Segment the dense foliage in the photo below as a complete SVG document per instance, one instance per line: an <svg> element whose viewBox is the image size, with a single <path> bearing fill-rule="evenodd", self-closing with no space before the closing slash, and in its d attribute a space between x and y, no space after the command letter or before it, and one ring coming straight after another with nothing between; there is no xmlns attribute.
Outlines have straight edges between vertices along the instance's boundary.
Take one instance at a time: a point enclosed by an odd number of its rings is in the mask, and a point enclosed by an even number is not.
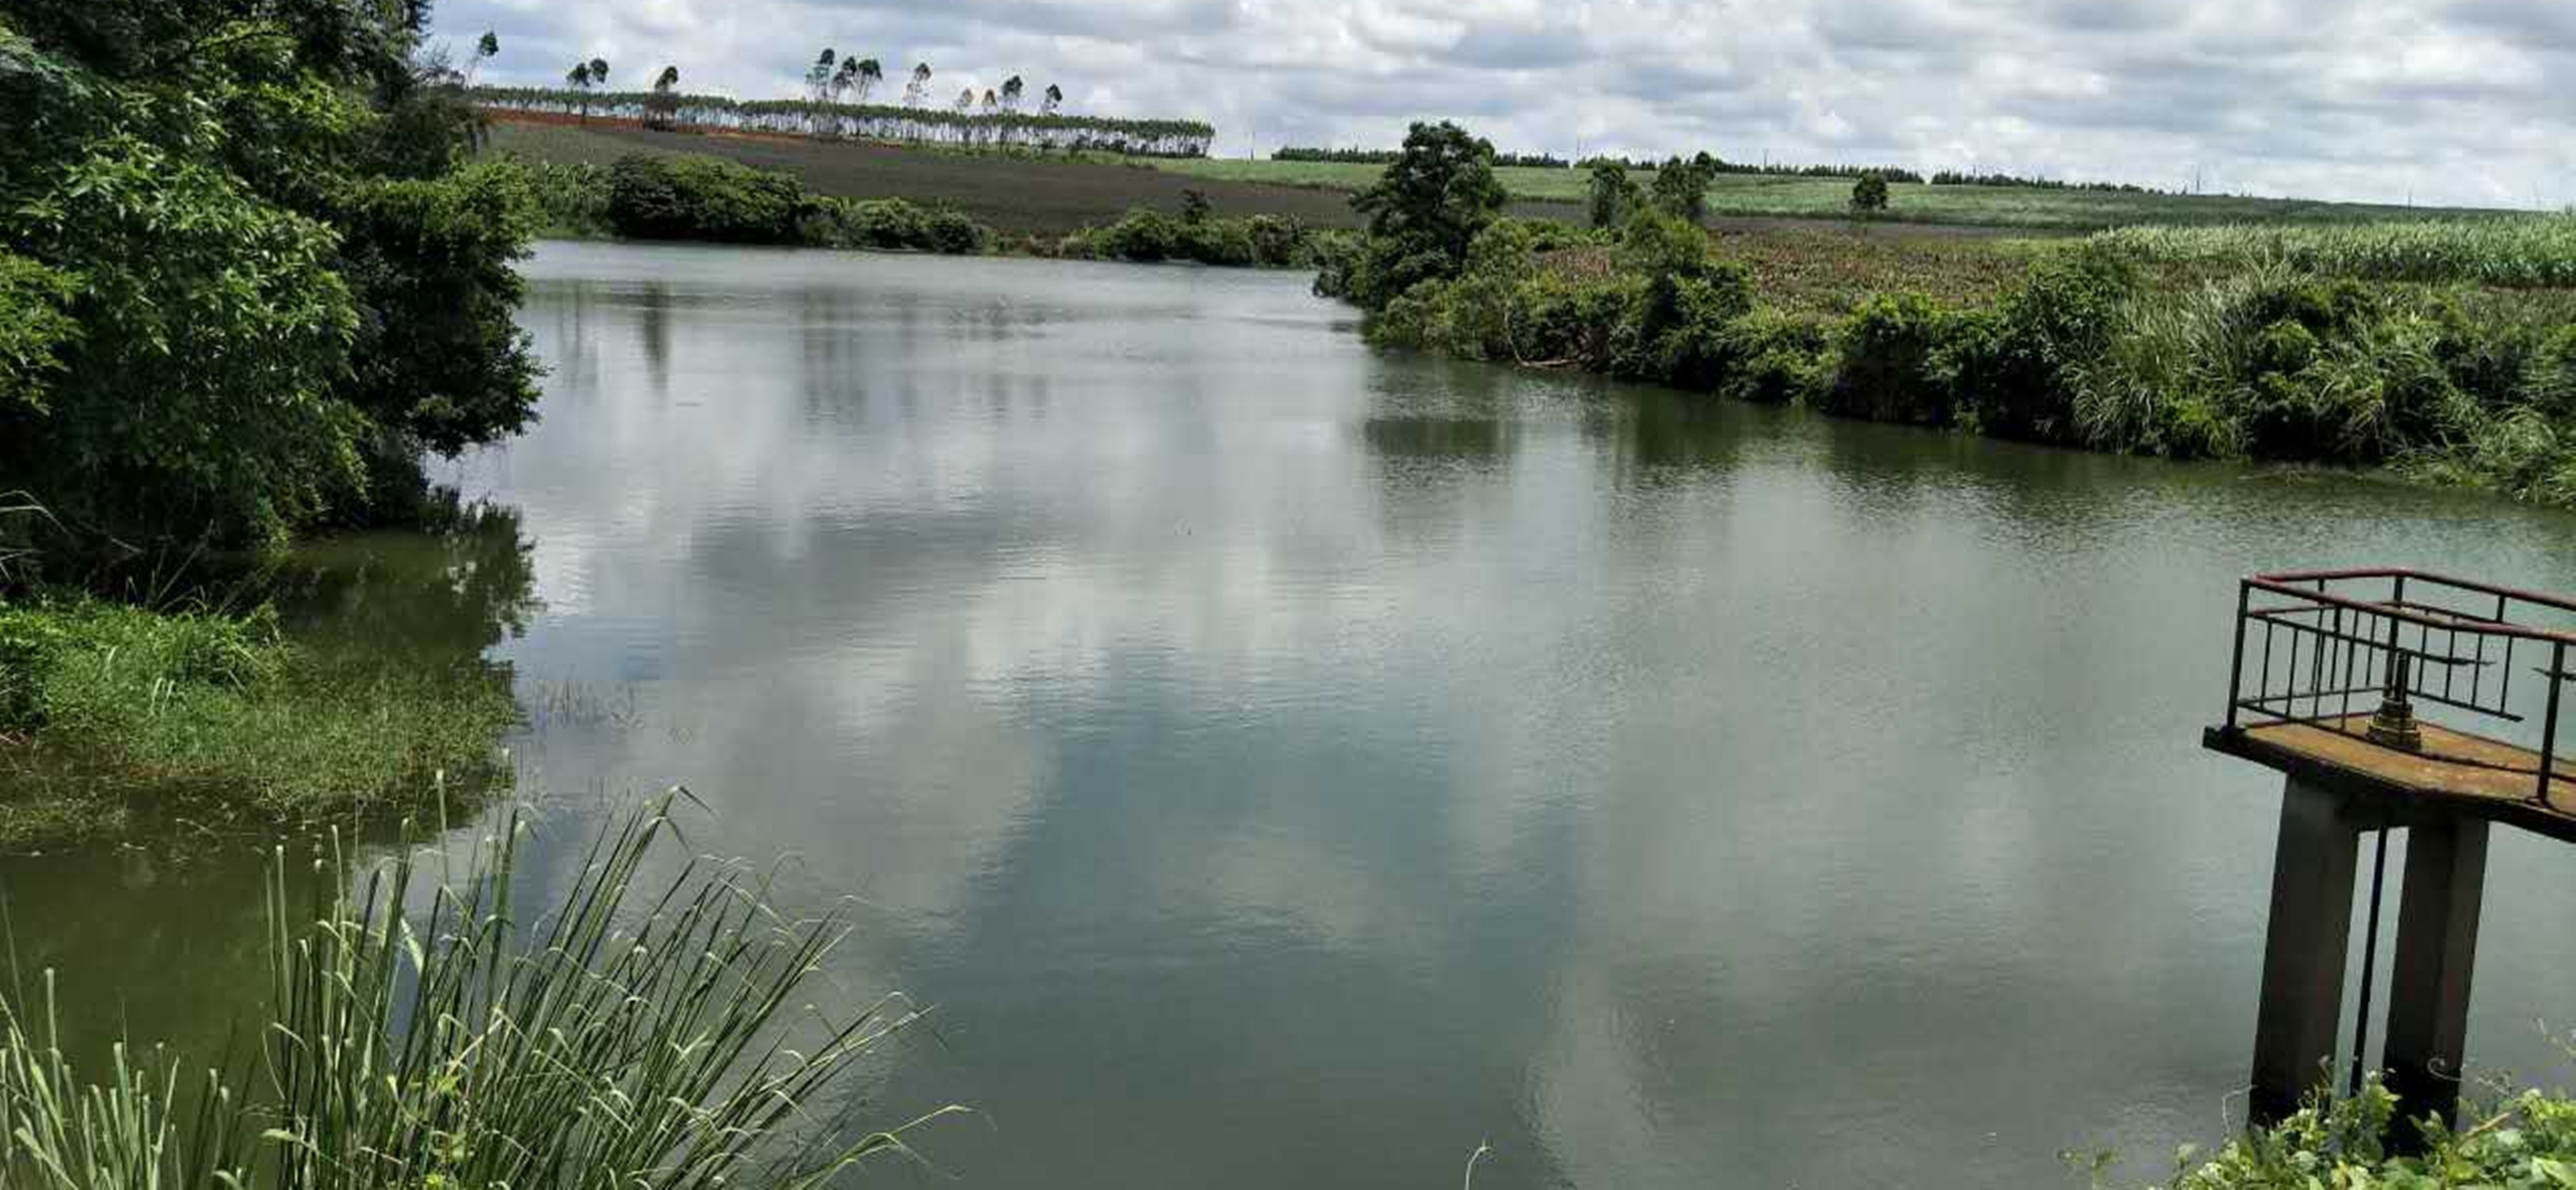
<svg viewBox="0 0 2576 1190"><path fill-rule="evenodd" d="M857 248L972 254L983 252L995 238L992 231L963 214L896 199L853 201L810 192L792 175L700 156L629 154L609 166L543 164L529 167L542 223L557 234L764 245Z"/></svg>
<svg viewBox="0 0 2576 1190"><path fill-rule="evenodd" d="M1138 209L1105 227L1087 229L1062 238L1048 249L1050 254L1070 259L1097 259L1144 263L1186 261L1222 267L1310 267L1316 262L1317 235L1293 219L1263 214L1242 218L1217 216L1206 211L1186 212L1178 219L1157 211Z"/></svg>
<svg viewBox="0 0 2576 1190"><path fill-rule="evenodd" d="M2576 1185L2576 1099L2534 1091L2524 1092L2488 1109L2471 1109L2471 1118L2457 1131L2397 1118L2394 1098L2373 1079L2358 1096L2312 1103L2274 1127L2248 1132L2196 1167L2187 1150L2173 1190L2316 1190L2322 1188L2405 1190L2481 1187L2499 1190L2546 1190ZM2397 1155L2399 1129L2422 1142L2416 1155Z"/></svg>
<svg viewBox="0 0 2576 1190"><path fill-rule="evenodd" d="M499 110L655 122L676 129L742 131L837 138L844 137L963 146L1000 146L1152 156L1202 157L1216 134L1212 125L1192 120L1134 119L995 109L980 111L909 105L845 103L824 99L741 100L726 96L649 91L607 92L578 88L475 87L468 94L474 104Z"/></svg>
<svg viewBox="0 0 2576 1190"><path fill-rule="evenodd" d="M2576 224L2553 218L2308 231L2122 231L2072 245L2029 247L2022 276L1970 301L1945 300L1893 284L1822 315L1755 288L1690 219L1681 183L1639 199L1615 163L1595 169L1595 216L1616 225L1592 232L1488 219L1465 252L1450 253L1437 186L1378 192L1372 209L1414 212L1327 263L1320 284L1369 310L1376 340L1474 358L1565 365L1760 401L1801 403L1827 413L2119 452L2377 467L2554 502L2576 502L2576 309L2486 286L2558 284ZM1389 178L1433 176L1461 156L1461 133L1426 142L1421 160L1390 167Z"/></svg>
<svg viewBox="0 0 2576 1190"><path fill-rule="evenodd" d="M0 100L13 116L0 152L0 471L54 512L36 525L73 543L273 542L316 522L377 516L415 494L419 451L448 450L514 432L530 418L535 367L510 319L520 286L509 265L526 243L524 179L509 166L460 164L474 122L439 63L419 56L428 5L352 5L329 0L0 0Z"/></svg>
<svg viewBox="0 0 2576 1190"><path fill-rule="evenodd" d="M1502 211L1506 194L1494 176L1491 144L1446 121L1411 126L1401 159L1388 167L1375 185L1353 197L1352 206L1367 219L1367 233L1356 252L1325 264L1317 283L1319 292L1347 297L1366 309L1376 309L1423 282L1452 278L1465 266L1471 241Z"/></svg>

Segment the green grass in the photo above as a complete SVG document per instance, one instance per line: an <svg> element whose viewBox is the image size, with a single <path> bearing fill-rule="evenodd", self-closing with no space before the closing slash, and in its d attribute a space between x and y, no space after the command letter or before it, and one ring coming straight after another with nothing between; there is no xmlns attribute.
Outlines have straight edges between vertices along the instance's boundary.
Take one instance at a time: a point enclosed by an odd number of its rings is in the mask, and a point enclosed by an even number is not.
<svg viewBox="0 0 2576 1190"><path fill-rule="evenodd" d="M2133 224L2208 225L2258 223L2324 224L2490 215L2496 212L2225 196L2186 196L2018 187L1946 186L1899 183L1890 186L1890 207L1881 219L1903 222L2059 230L2094 230ZM1713 216L1816 218L1848 218L1852 182L1847 179L1778 175L1720 175L1707 192ZM1140 165L1200 177L1350 191L1371 186L1384 167L1376 164L1202 158L1198 159L1136 159ZM1582 202L1587 196L1588 174L1583 170L1504 166L1494 171L1512 198L1529 201ZM1652 170L1629 175L1641 186L1651 186Z"/></svg>
<svg viewBox="0 0 2576 1190"><path fill-rule="evenodd" d="M945 1108L900 1127L841 1139L819 1101L919 1014L893 996L840 1020L813 1011L803 989L846 931L837 919L790 921L769 906L764 879L681 852L668 798L606 827L558 901L531 907L512 903L520 846L531 825L513 813L499 825L462 883L429 887L408 850L369 873L341 867L313 903L291 903L282 847L271 858L265 1003L238 1038L247 1058L210 1070L214 1056L116 1048L103 1071L80 1070L60 1047L64 1004L110 1006L112 995L61 994L49 972L32 998L21 980L0 1003L0 1184L31 1190L173 1187L245 1190L698 1190L729 1185L808 1188L873 1157L905 1153L909 1128L962 1109ZM645 885L645 870L676 864L669 881Z"/></svg>
<svg viewBox="0 0 2576 1190"><path fill-rule="evenodd" d="M263 817L297 818L400 803L443 790L480 788L507 777L494 745L517 715L505 684L478 666L451 671L338 659L282 640L273 617L159 612L82 597L0 606L0 732L34 741L36 758L0 802L0 842L17 846L115 828L126 799L147 794L203 800Z"/></svg>

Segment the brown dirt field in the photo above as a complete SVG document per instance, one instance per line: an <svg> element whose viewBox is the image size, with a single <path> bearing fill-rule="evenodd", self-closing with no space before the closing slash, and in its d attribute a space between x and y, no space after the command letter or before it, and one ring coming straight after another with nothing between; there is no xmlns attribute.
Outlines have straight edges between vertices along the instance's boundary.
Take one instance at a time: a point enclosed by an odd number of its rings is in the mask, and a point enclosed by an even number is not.
<svg viewBox="0 0 2576 1190"><path fill-rule="evenodd" d="M1290 187L1192 178L1148 167L1002 154L957 152L865 142L827 142L791 136L670 132L596 119L585 125L555 119L540 121L501 117L492 126L491 147L542 160L605 163L632 152L710 155L795 176L814 191L852 199L897 198L955 208L1006 233L1059 235L1114 222L1133 207L1178 212L1184 190L1199 189L1222 215L1287 215L1317 227L1358 227L1346 194ZM1544 218L1558 204L1525 204Z"/></svg>
<svg viewBox="0 0 2576 1190"><path fill-rule="evenodd" d="M833 142L783 134L652 131L633 121L494 111L490 146L539 160L606 164L631 152L702 154L792 174L814 191L851 199L896 198L954 207L1006 233L1056 235L1113 222L1135 207L1178 212L1183 190L1199 189L1222 215L1288 215L1315 227L1356 228L1361 224L1344 191L1192 177L1146 166L850 141ZM1721 236L1778 232L1844 236L1859 234L1882 240L1970 241L2033 234L1992 228L1902 223L1876 224L1856 233L1847 221L1715 216L1708 224ZM1515 217L1578 222L1586 216L1579 203L1522 201L1508 208Z"/></svg>

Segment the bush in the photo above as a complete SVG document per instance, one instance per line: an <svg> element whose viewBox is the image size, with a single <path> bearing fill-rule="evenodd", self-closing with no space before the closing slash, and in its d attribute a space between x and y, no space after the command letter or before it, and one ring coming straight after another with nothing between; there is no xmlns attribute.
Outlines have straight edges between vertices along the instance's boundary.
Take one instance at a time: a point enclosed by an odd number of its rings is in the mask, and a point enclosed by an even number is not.
<svg viewBox="0 0 2576 1190"><path fill-rule="evenodd" d="M1740 263L1717 256L1706 232L1695 223L1658 211L1645 211L1629 219L1617 257L1621 267L1644 281L1629 358L1619 361L1627 374L1704 391L1715 386L1725 362L1724 339L1727 325L1750 310L1753 304L1751 273Z"/></svg>
<svg viewBox="0 0 2576 1190"><path fill-rule="evenodd" d="M1933 425L1946 425L1953 417L1952 338L1973 325L1926 296L1908 291L1871 298L1848 316L1837 333L1837 369L1818 406L1826 412L1878 421Z"/></svg>
<svg viewBox="0 0 2576 1190"><path fill-rule="evenodd" d="M1724 337L1724 352L1730 364L1718 391L1726 397L1761 404L1782 404L1816 401L1830 375L1831 327L1817 317L1792 314L1767 306L1756 309L1727 326Z"/></svg>
<svg viewBox="0 0 2576 1190"><path fill-rule="evenodd" d="M2060 443L2075 438L2074 389L2078 371L2099 357L2111 340L2124 304L2138 287L2135 271L2117 256L2096 249L2048 257L2032 266L2021 286L2005 295L1998 304L1984 344L1961 344L1951 369L1957 373L1962 418L1987 435Z"/></svg>
<svg viewBox="0 0 2576 1190"><path fill-rule="evenodd" d="M2476 1109L2488 1119L2455 1133L2432 1123L2398 1119L2395 1100L2374 1077L2359 1095L2311 1103L2278 1124L2234 1138L2207 1163L2180 1171L2174 1190L2306 1190L2319 1187L2430 1190L2437 1187L2562 1187L2576 1184L2576 1103L2565 1096L2526 1092L2488 1110ZM2392 1156L2394 1131L2421 1128L2421 1156Z"/></svg>
<svg viewBox="0 0 2576 1190"><path fill-rule="evenodd" d="M987 230L968 216L953 210L942 209L932 213L926 224L926 247L941 254L960 255L980 254L984 249L988 234Z"/></svg>
<svg viewBox="0 0 2576 1190"><path fill-rule="evenodd" d="M631 155L612 164L607 218L619 236L641 239L692 240L749 244L798 244L811 242L806 217L819 206L794 178L711 158Z"/></svg>

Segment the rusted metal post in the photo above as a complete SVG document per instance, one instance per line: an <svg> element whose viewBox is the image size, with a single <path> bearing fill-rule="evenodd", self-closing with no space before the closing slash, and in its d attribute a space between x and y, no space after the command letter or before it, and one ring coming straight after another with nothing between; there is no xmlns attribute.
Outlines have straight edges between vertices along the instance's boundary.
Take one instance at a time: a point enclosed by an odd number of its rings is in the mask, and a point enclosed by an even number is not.
<svg viewBox="0 0 2576 1190"><path fill-rule="evenodd" d="M2295 1111L2305 1093L2329 1083L2339 1020L2361 826L2348 811L2344 799L2290 777L2285 784L2273 874L2249 1108L2253 1124L2273 1124Z"/></svg>
<svg viewBox="0 0 2576 1190"><path fill-rule="evenodd" d="M2553 644L2541 750L2539 756L2537 789L2539 802L2545 807L2550 805L2550 790L2554 775L2554 751L2558 728L2562 687L2565 674L2565 642Z"/></svg>
<svg viewBox="0 0 2576 1190"><path fill-rule="evenodd" d="M2456 818L2410 828L2391 981L2384 1062L2389 1088L2397 1097L2401 1119L2412 1121L2432 1114L2448 1126L2454 1123L2464 1052L2489 829L2485 821ZM2415 1128L2400 1126L2391 1137L2402 1151L2411 1152L2421 1145Z"/></svg>

